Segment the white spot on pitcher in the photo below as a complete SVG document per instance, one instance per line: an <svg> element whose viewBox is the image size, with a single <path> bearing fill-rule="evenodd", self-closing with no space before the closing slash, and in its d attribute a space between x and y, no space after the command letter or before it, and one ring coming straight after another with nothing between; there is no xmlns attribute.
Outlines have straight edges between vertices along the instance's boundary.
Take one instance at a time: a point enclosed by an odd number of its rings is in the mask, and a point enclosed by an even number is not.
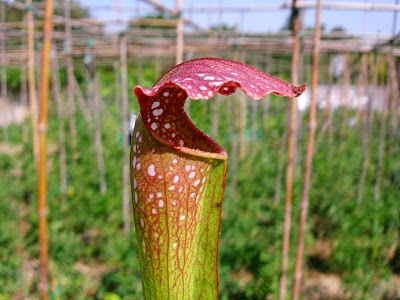
<svg viewBox="0 0 400 300"><path fill-rule="evenodd" d="M163 111L163 110L164 109L161 108L153 110L153 115L157 117L158 116L162 115Z"/></svg>
<svg viewBox="0 0 400 300"><path fill-rule="evenodd" d="M156 175L155 168L154 164L150 164L147 170L147 171L150 176L154 176Z"/></svg>
<svg viewBox="0 0 400 300"><path fill-rule="evenodd" d="M157 123L155 122L154 121L151 125L151 129L154 130L156 130L158 127Z"/></svg>
<svg viewBox="0 0 400 300"><path fill-rule="evenodd" d="M158 101L156 101L152 104L151 109L152 109L156 108L160 106L160 102Z"/></svg>

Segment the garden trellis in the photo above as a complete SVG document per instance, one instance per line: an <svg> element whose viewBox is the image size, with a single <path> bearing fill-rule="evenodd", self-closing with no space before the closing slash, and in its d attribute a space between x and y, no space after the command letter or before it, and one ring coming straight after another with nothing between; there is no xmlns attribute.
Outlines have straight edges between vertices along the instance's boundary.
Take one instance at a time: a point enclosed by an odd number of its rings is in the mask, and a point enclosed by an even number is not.
<svg viewBox="0 0 400 300"><path fill-rule="evenodd" d="M265 199L286 214L286 222L278 225L284 249L274 249L275 253L280 253L282 266L275 274L278 281L281 274L280 296L283 300L289 291L295 260L290 246L298 240L293 233L302 234L297 228L305 228L305 218L300 222L297 209L304 179L310 180L310 190L316 184L310 167L305 167L305 140L308 135L308 126L315 126L315 145L308 149L308 163L329 144L327 160L334 160L337 138L345 142L350 127L359 132L360 161L354 161L359 175L355 181L354 201L357 206L365 205L371 192L368 187L372 184L374 202L383 201L389 178L388 167L398 154L398 132L400 115L399 78L400 46L398 32L357 36L343 32L322 32L316 49L315 33L302 28L301 19L292 18L293 32L285 29L278 33L249 34L238 30L225 30L222 23L214 29L206 24L197 24L190 18L191 14L213 13L218 15L239 13L247 17L256 11L292 10L301 14L302 10L316 9L316 3L309 1L286 1L281 4L242 8L228 7L195 7L184 9L182 1L176 1L176 7L166 7L155 1L135 1L128 7L117 4L93 5L92 9L129 10L137 13L130 19L99 20L87 16L76 18L73 11L81 8L74 1L54 2L51 66L50 120L57 119L57 143L51 136L46 147L56 144L57 152L48 154L50 159L58 155L56 168L59 173L59 189L64 205L71 199L72 170L88 159L83 153L91 147L95 161L90 176L97 178L92 183L93 193L107 197L113 189L110 177L119 172L121 179L120 193L116 197L121 204L123 231L128 236L131 228L128 177L128 117L131 113L138 114L138 108L130 91L133 85L148 85L176 63L196 57L217 56L247 63L273 75L288 77L293 84L309 83L309 91L317 103L316 120L306 124L310 110L308 102L299 110L301 102L308 97L277 103L273 97L257 102L247 101L245 94L238 94L226 101L219 96L209 104L191 103L190 112L199 126L212 136L226 138L231 161L228 167L229 196L239 194L245 179L240 173L250 167L245 163L248 159L260 154L259 149L271 142L272 158L267 162L274 170L273 184L265 189ZM36 170L44 173L45 167L39 164L39 148L43 152L46 145L40 145L39 112L44 107L39 101L45 92L36 88L44 83L40 76L47 70L39 65L41 57L45 9L44 2L0 1L0 78L1 82L0 119L13 119L14 112L9 108L19 104L29 112L30 140ZM321 1L321 9L380 11L400 11L400 4L379 4L355 2L337 3ZM106 162L110 150L105 142L109 135L107 126L114 130L117 149L123 158L117 171ZM304 255L300 252L294 277L295 299L303 267L301 260ZM338 56L344 65L337 76L328 70L334 58ZM9 122L3 121L2 126L2 144L10 144ZM125 26L121 32L109 31L107 26ZM276 120L275 114L288 109L284 119ZM284 130L273 129L273 124L285 122ZM88 149L78 145L84 135ZM49 177L56 173L53 165L49 165ZM312 62L312 55L320 55L319 63ZM318 84L310 76L317 73L320 79ZM89 133L78 132L83 123ZM112 80L103 77L106 72L111 72ZM310 203L316 200L311 192ZM310 173L303 177L304 168ZM309 246L305 240L305 253Z"/></svg>

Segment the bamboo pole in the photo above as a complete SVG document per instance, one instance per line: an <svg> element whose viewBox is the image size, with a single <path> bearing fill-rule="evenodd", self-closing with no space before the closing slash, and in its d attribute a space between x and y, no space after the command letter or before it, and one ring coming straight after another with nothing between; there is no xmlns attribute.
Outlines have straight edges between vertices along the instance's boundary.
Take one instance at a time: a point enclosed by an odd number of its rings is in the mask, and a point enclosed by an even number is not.
<svg viewBox="0 0 400 300"><path fill-rule="evenodd" d="M66 194L68 182L67 179L67 167L66 158L65 135L65 123L64 106L64 102L62 98L59 77L59 66L57 61L58 57L56 56L52 61L53 66L51 75L52 81L53 94L56 101L57 108L58 128L58 139L60 170L60 188L63 200L66 201Z"/></svg>
<svg viewBox="0 0 400 300"><path fill-rule="evenodd" d="M268 126L268 117L270 105L269 96L266 96L262 101L262 116L263 132L264 136L267 132Z"/></svg>
<svg viewBox="0 0 400 300"><path fill-rule="evenodd" d="M103 26L107 24L118 24L125 23L138 26L141 25L155 26L160 27L164 27L168 29L176 27L177 20L169 19L147 19L145 18L141 19L121 20L121 18L113 19L107 19L106 21L95 19L82 18L80 19L73 19L70 24L74 27L80 27L85 28L85 31L91 34L98 34L102 32L98 28L88 29L87 26L94 26L98 27ZM4 26L8 28L21 28L24 26L23 22L17 21L4 23ZM56 25L60 25L65 24L69 21L65 17L55 16L53 22ZM41 27L45 24L42 21L38 20L35 24L36 27ZM35 12L37 15L41 16L40 11L36 9ZM15 3L19 3L15 1L14 3L10 3L11 6L15 7ZM190 21L183 20L184 24L186 22L190 24Z"/></svg>
<svg viewBox="0 0 400 300"><path fill-rule="evenodd" d="M328 99L327 103L327 107L325 108L324 115L325 119L323 127L320 134L322 138L327 130L328 137L328 159L331 160L332 158L334 146L333 147L334 139L334 121L333 123L334 118L333 97L332 92L334 83L338 82L337 81L333 73L329 68L328 73L328 83L329 85L327 99ZM317 150L318 146L318 138L314 148L314 154Z"/></svg>
<svg viewBox="0 0 400 300"><path fill-rule="evenodd" d="M358 187L357 196L357 204L360 204L362 200L364 189L365 180L369 163L369 144L370 132L369 128L370 126L369 121L369 117L371 101L371 97L368 97L369 99L366 104L367 106L363 113L364 118L363 119L362 130L363 128L362 143L362 151L363 155L361 171ZM367 78L368 74L367 65L367 54L364 53L361 58L360 83L360 95L366 95Z"/></svg>
<svg viewBox="0 0 400 300"><path fill-rule="evenodd" d="M247 101L246 96L244 92L240 92L238 95L238 102L239 108L238 112L239 116L239 129L239 160L242 160L246 158L247 152L246 130L247 128ZM256 122L256 120L253 121Z"/></svg>
<svg viewBox="0 0 400 300"><path fill-rule="evenodd" d="M96 157L99 175L99 185L101 194L103 195L107 192L107 188L104 159L103 152L103 146L101 132L101 102L99 93L98 88L98 79L96 74L93 74L90 85L91 87L90 91L93 97L93 106L94 128L94 133L95 145Z"/></svg>
<svg viewBox="0 0 400 300"><path fill-rule="evenodd" d="M388 102L389 104L388 98L390 94L390 90L388 87L391 83L387 83L386 92L383 96L383 103L381 108L380 121L379 140L378 151L376 176L374 190L374 200L376 201L380 199L380 190L382 173L385 148L386 140L386 124L388 112ZM383 57L379 55L377 63L377 67L381 67L383 63ZM381 75L378 81L382 86L384 80L383 76Z"/></svg>
<svg viewBox="0 0 400 300"><path fill-rule="evenodd" d="M259 101L251 101L251 121L252 119L251 126L251 139L253 142L257 140L257 136L258 118L258 113Z"/></svg>
<svg viewBox="0 0 400 300"><path fill-rule="evenodd" d="M239 120L239 160L243 160L246 156L247 152L246 129L247 129L247 102L246 95L243 91L238 94L239 108L239 112L238 110L239 117L238 122ZM244 51L240 55L240 59L244 64L246 61L246 56ZM257 120L253 120L254 123Z"/></svg>
<svg viewBox="0 0 400 300"><path fill-rule="evenodd" d="M270 106L269 95L266 95L262 100L262 115L261 117L262 121L262 125L263 135L265 135L267 134L267 130L268 124L267 125L269 110ZM266 55L263 62L265 64L264 71L264 72L269 73L270 69L270 65L271 67L273 65L273 61L269 55L267 53Z"/></svg>
<svg viewBox="0 0 400 300"><path fill-rule="evenodd" d="M278 158L277 174L275 182L274 191L274 204L277 205L279 204L281 198L282 186L282 180L284 168L284 163L285 149L287 144L288 136L288 131L289 127L286 123L285 127L284 132L281 138L280 143Z"/></svg>
<svg viewBox="0 0 400 300"><path fill-rule="evenodd" d="M331 66L330 64L328 67L328 81L327 79L328 89L325 97L327 100L327 104L324 110L324 114L323 116L324 122L321 126L318 136L316 138L314 149L314 153L318 151L319 146L324 139L326 133L328 130L328 141L329 145L328 152L328 158L331 158L333 145L333 133L331 128L332 126L332 119L333 115L332 108L332 88L334 83L334 79L332 75ZM332 63L332 59L330 57L330 63Z"/></svg>
<svg viewBox="0 0 400 300"><path fill-rule="evenodd" d="M345 1L347 2L326 2L322 4L322 9L347 10L355 10L376 11L400 11L400 5L396 4L369 3L365 3L355 2ZM316 1L310 1L302 0L297 7L302 8L315 8L319 5L314 2Z"/></svg>
<svg viewBox="0 0 400 300"><path fill-rule="evenodd" d="M176 41L176 64L180 64L183 60L183 56L184 38L184 30L183 25L182 12L183 0L176 0L176 5L177 17L178 17L176 25L177 34Z"/></svg>
<svg viewBox="0 0 400 300"><path fill-rule="evenodd" d="M288 266L289 266L288 254L290 246L291 216L293 183L294 165L294 155L295 151L297 130L296 131L297 113L297 98L289 99L290 102L287 126L288 126L287 134L288 132L286 177L285 196L284 222L283 233L281 267L281 273L279 291L279 299L284 300L286 296ZM298 70L300 51L300 41L299 36L301 24L300 16L300 12L297 6L297 0L292 0L292 27L293 37L291 69L291 80L293 85L298 85Z"/></svg>
<svg viewBox="0 0 400 300"><path fill-rule="evenodd" d="M398 87L399 83L397 80L396 84L397 88L397 91L395 97L394 96L395 101L394 101L392 125L391 130L392 128L392 136L394 137L399 125L400 112L399 85ZM394 11L394 15L392 27L392 36L395 37L397 25L397 19L398 11ZM399 0L395 1L396 5L400 4L399 3ZM394 70L397 74L398 72L398 68L397 67L397 72L395 68ZM393 57L394 61L397 58ZM393 51L393 46L392 48L392 52L395 52ZM397 77L398 75L395 74Z"/></svg>
<svg viewBox="0 0 400 300"><path fill-rule="evenodd" d="M121 74L120 66L119 62L115 62L113 63L114 79L114 84L115 94L114 92L115 100L115 109L118 116L121 112L121 86L120 81L121 77L118 75Z"/></svg>
<svg viewBox="0 0 400 300"><path fill-rule="evenodd" d="M136 56L136 66L137 80L137 84L139 85L143 84L143 58L141 54L140 54Z"/></svg>
<svg viewBox="0 0 400 300"><path fill-rule="evenodd" d="M130 231L130 217L131 211L129 197L129 152L128 129L128 97L127 90L128 92L127 83L127 44L126 37L122 35L120 43L121 84L122 94L122 102L121 109L122 125L123 147L122 172L123 181L122 194L122 200L123 222L124 223L123 227L124 233L128 234Z"/></svg>
<svg viewBox="0 0 400 300"><path fill-rule="evenodd" d="M177 65L183 62L184 58L184 25L182 17L182 14L183 0L176 0L176 17L177 15L176 32L177 36L176 37L176 62L175 60L176 65ZM191 103L191 101L187 101L185 105L185 109L188 116L190 117Z"/></svg>
<svg viewBox="0 0 400 300"><path fill-rule="evenodd" d="M21 67L21 76L20 95L20 99L22 107L26 108L28 103L27 98L28 87L27 86L27 70L26 66L22 66L24 67ZM23 122L22 127L22 139L24 143L28 141L29 134L29 130L27 122Z"/></svg>
<svg viewBox="0 0 400 300"><path fill-rule="evenodd" d="M69 133L71 141L72 149L75 153L77 145L77 132L75 116L76 112L74 97L74 81L73 60L71 55L72 41L71 11L71 6L70 4L71 0L66 0L64 3L65 30L65 37L66 47L65 51L66 55L67 86L68 86L67 93L68 111ZM72 155L74 159L77 155Z"/></svg>
<svg viewBox="0 0 400 300"><path fill-rule="evenodd" d="M89 127L89 128L93 128L93 119L91 115L90 110L87 103L84 98L83 94L77 81L75 77L75 75L73 78L74 90L76 94L77 98L77 102L80 109L85 120Z"/></svg>
<svg viewBox="0 0 400 300"><path fill-rule="evenodd" d="M38 118L37 95L36 91L35 68L35 60L34 37L34 22L33 15L31 7L32 3L31 0L26 0L26 6L27 8L25 18L26 18L27 34L27 55L28 79L29 101L30 110L32 127L33 147L33 154L35 162L36 170L38 170L39 143L38 130Z"/></svg>
<svg viewBox="0 0 400 300"><path fill-rule="evenodd" d="M6 39L2 37L0 45L0 53L1 75L1 99L7 108L8 104L7 95L7 71L5 63L6 46L5 48ZM0 20L1 28L4 29L3 25L6 21L5 16L5 2L1 2L0 13ZM7 144L8 142L8 127L7 122L4 122L2 130L3 130L3 143ZM10 109L6 109L7 112Z"/></svg>
<svg viewBox="0 0 400 300"><path fill-rule="evenodd" d="M388 119L389 121L389 142L387 151L389 159L391 157L393 152L394 146L391 142L396 140L397 122L398 110L397 108L400 96L399 93L398 75L397 70L397 65L396 58L392 55L387 55L388 60L389 80L391 88L392 97L390 98L389 105Z"/></svg>
<svg viewBox="0 0 400 300"><path fill-rule="evenodd" d="M156 55L155 62L155 75L154 73L155 78L160 78L162 74L161 73L161 57L160 55Z"/></svg>
<svg viewBox="0 0 400 300"><path fill-rule="evenodd" d="M220 107L222 99L220 94L216 95L216 99L211 103L211 136L215 138L218 137L219 126L220 116Z"/></svg>
<svg viewBox="0 0 400 300"><path fill-rule="evenodd" d="M40 93L41 101L40 100L39 122L39 152L38 175L38 222L39 230L38 234L39 244L39 268L40 270L39 289L42 300L47 300L48 296L48 280L47 276L48 264L48 246L47 223L47 171L46 167L47 163L46 143L47 135L48 103L49 81L50 57L51 44L52 26L53 4L53 0L46 0L43 33L41 70Z"/></svg>
<svg viewBox="0 0 400 300"><path fill-rule="evenodd" d="M312 79L311 96L309 116L309 129L307 142L305 166L303 188L301 201L297 249L296 256L292 297L293 300L298 300L300 293L300 285L302 277L303 254L304 250L304 245L305 227L306 223L309 198L309 192L311 183L312 163L316 125L316 92L318 84L319 51L320 47L321 25L321 0L317 0L314 42L312 60Z"/></svg>
<svg viewBox="0 0 400 300"><path fill-rule="evenodd" d="M346 126L349 113L350 97L351 75L351 68L350 70L351 65L350 56L348 52L345 52L343 55L344 60L343 81L343 106L341 116L341 123L340 127L339 132L343 132L345 126Z"/></svg>
<svg viewBox="0 0 400 300"><path fill-rule="evenodd" d="M238 178L237 173L238 175L238 163L239 141L236 133L232 135L231 145L230 160L231 161L230 165L231 181L230 188L232 192L236 195L237 190Z"/></svg>

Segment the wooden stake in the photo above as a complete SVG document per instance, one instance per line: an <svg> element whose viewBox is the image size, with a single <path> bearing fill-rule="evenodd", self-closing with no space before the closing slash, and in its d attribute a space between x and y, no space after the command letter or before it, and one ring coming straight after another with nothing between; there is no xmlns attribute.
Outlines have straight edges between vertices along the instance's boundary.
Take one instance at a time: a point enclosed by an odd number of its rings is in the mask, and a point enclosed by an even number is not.
<svg viewBox="0 0 400 300"><path fill-rule="evenodd" d="M90 110L87 103L84 98L83 94L75 77L75 75L73 78L74 90L76 94L79 107L85 120L88 125L89 128L93 128L93 119L91 115Z"/></svg>
<svg viewBox="0 0 400 300"><path fill-rule="evenodd" d="M247 152L246 130L247 128L247 102L246 95L242 92L241 91L238 95L238 102L239 108L238 112L239 116L239 148L239 160L244 160L246 156ZM253 121L256 122L256 120Z"/></svg>
<svg viewBox="0 0 400 300"><path fill-rule="evenodd" d="M56 55L52 62L53 63L52 74L52 80L53 94L56 101L57 108L58 128L59 153L60 169L60 188L63 200L66 201L66 194L68 182L67 181L67 167L66 158L65 135L65 125L64 106L64 102L62 98L59 77L59 68ZM66 92L69 93L69 91Z"/></svg>
<svg viewBox="0 0 400 300"><path fill-rule="evenodd" d="M122 94L122 102L121 109L122 125L123 147L122 172L123 181L122 196L122 203L123 219L124 225L123 227L126 234L130 232L130 222L131 210L129 196L129 152L128 129L128 116L129 118L128 108L127 65L127 44L126 37L122 35L120 43L121 84Z"/></svg>
<svg viewBox="0 0 400 300"><path fill-rule="evenodd" d="M292 295L292 300L298 300L300 295L300 285L302 277L302 270L304 246L305 227L306 223L309 198L309 192L311 183L312 163L316 125L316 92L318 84L319 50L320 52L321 20L321 0L318 0L317 3L315 29L312 62L312 79L311 96L309 118L309 129L307 142L305 166L303 188L301 201L297 249L294 274L294 279Z"/></svg>
<svg viewBox="0 0 400 300"><path fill-rule="evenodd" d="M114 91L115 99L115 107L117 115L119 115L121 112L121 86L120 82L121 76L119 76L121 73L120 66L119 62L115 62L113 63L114 79L114 85L115 93Z"/></svg>
<svg viewBox="0 0 400 300"><path fill-rule="evenodd" d="M7 71L5 63L5 55L6 51L5 47L6 39L2 37L0 45L0 53L1 75L1 98L2 102L6 104L6 108L8 106L7 95ZM0 11L0 15L1 25L6 22L5 15L5 2L1 3ZM3 141L6 145L8 142L8 126L6 122L3 125ZM4 29L6 27L0 26ZM6 110L9 111L9 109Z"/></svg>
<svg viewBox="0 0 400 300"><path fill-rule="evenodd" d="M362 129L363 133L362 140L362 151L363 155L361 173L359 180L357 196L357 204L361 203L363 195L365 180L366 176L369 162L369 143L370 133L369 126L370 126L369 122L369 118L371 102L371 97L367 97L370 98L366 104L368 106L364 108L363 116L364 116L363 120ZM368 77L367 62L367 55L363 54L361 58L360 83L360 95L366 95L366 89ZM362 109L360 106L360 110Z"/></svg>
<svg viewBox="0 0 400 300"><path fill-rule="evenodd" d="M268 122L268 116L270 105L270 95L266 95L262 100L262 125L263 135L266 135L267 133L267 129L268 125L267 120ZM270 73L270 66L273 65L273 61L269 55L268 54L265 56L264 63L265 65L264 72L269 73Z"/></svg>
<svg viewBox="0 0 400 300"><path fill-rule="evenodd" d="M382 173L385 148L386 140L386 123L388 112L388 102L389 104L388 98L390 94L389 89L390 83L388 83L386 89L386 93L383 94L383 103L381 108L380 121L379 143L378 148L377 167L375 184L374 189L374 200L376 201L380 199L380 190ZM377 65L380 69L383 63L383 56L378 57ZM378 81L383 86L384 79L382 75L381 75Z"/></svg>
<svg viewBox="0 0 400 300"><path fill-rule="evenodd" d="M343 97L344 101L342 111L341 117L342 121L341 123L340 130L344 131L343 130L347 123L348 116L350 104L350 89L351 83L350 56L347 52L343 54L344 59L343 84L344 87L343 92Z"/></svg>
<svg viewBox="0 0 400 300"><path fill-rule="evenodd" d="M391 90L392 97L390 98L389 105L388 117L389 123L389 140L387 152L389 158L391 157L393 152L394 146L391 142L396 140L397 123L398 111L397 107L399 102L400 94L399 96L399 91L397 67L396 59L392 54L387 56L388 61L389 79Z"/></svg>
<svg viewBox="0 0 400 300"><path fill-rule="evenodd" d="M219 93L217 96L216 94L216 98L211 105L211 110L212 114L211 119L211 136L215 138L218 137L218 132L220 117L220 112L221 96Z"/></svg>
<svg viewBox="0 0 400 300"><path fill-rule="evenodd" d="M246 130L247 128L247 102L246 95L243 91L238 94L239 110L238 109L239 121L239 160L243 160L246 157L247 151ZM243 51L240 56L240 59L244 64L246 60L246 56L244 52ZM256 122L256 119L252 121Z"/></svg>
<svg viewBox="0 0 400 300"><path fill-rule="evenodd" d="M77 132L75 116L76 111L74 97L74 87L75 89L74 81L73 60L71 55L72 43L72 33L71 18L70 11L71 13L70 2L71 0L64 1L65 27L66 57L67 83L68 88L67 91L68 113L69 127L69 132L71 140L71 145L74 152L76 151L77 143ZM73 158L77 157L73 154Z"/></svg>
<svg viewBox="0 0 400 300"><path fill-rule="evenodd" d="M136 64L137 80L137 84L139 85L143 84L143 58L140 53L139 55L136 56Z"/></svg>
<svg viewBox="0 0 400 300"><path fill-rule="evenodd" d="M155 62L155 75L154 73L155 78L159 78L162 74L161 73L161 57L160 55L156 55Z"/></svg>
<svg viewBox="0 0 400 300"><path fill-rule="evenodd" d="M176 64L180 64L183 60L184 34L183 21L182 16L182 12L183 0L176 0L176 7L178 19L176 25L177 34L176 41Z"/></svg>
<svg viewBox="0 0 400 300"><path fill-rule="evenodd" d="M20 96L21 104L24 109L26 108L28 103L27 98L28 87L27 86L27 77L26 66L22 66L24 67L21 67L21 79L20 92ZM23 122L22 127L22 139L24 143L28 141L29 134L29 130L27 122Z"/></svg>
<svg viewBox="0 0 400 300"><path fill-rule="evenodd" d="M284 132L281 138L278 156L277 176L276 177L274 191L275 189L274 196L274 204L277 205L279 204L281 198L282 186L282 180L284 167L284 163L285 149L287 144L288 136L288 127L289 127L286 123L285 127Z"/></svg>
<svg viewBox="0 0 400 300"><path fill-rule="evenodd" d="M41 99L40 103L39 122L39 152L38 175L38 222L39 230L38 234L39 244L39 268L40 270L39 289L42 300L46 300L48 297L48 280L47 276L48 264L48 246L47 223L47 171L46 167L47 163L47 152L46 148L47 130L48 108L49 76L51 42L52 28L53 2L52 0L46 0L45 5L45 11L43 31L42 52L41 70L40 93Z"/></svg>
<svg viewBox="0 0 400 300"><path fill-rule="evenodd" d="M267 132L268 126L268 117L270 105L270 101L269 96L266 96L262 101L262 118L263 130L264 136Z"/></svg>
<svg viewBox="0 0 400 300"><path fill-rule="evenodd" d="M287 274L289 263L288 258L288 254L290 246L291 216L293 181L293 174L294 167L293 163L294 159L296 135L297 99L289 99L290 103L287 126L288 126L288 142L286 176L285 197L284 223L283 230L282 252L280 284L279 291L279 299L284 300L286 296L287 280ZM291 80L293 85L298 85L298 70L300 51L300 42L299 35L301 24L300 13L297 7L297 0L293 0L292 7L293 42L291 68Z"/></svg>
<svg viewBox="0 0 400 300"><path fill-rule="evenodd" d="M27 63L28 71L28 79L29 101L30 110L32 127L33 147L33 154L35 162L36 170L37 172L38 168L39 145L38 128L38 119L37 96L36 90L35 69L35 61L34 38L34 23L32 11L31 6L32 5L31 0L26 0L26 5L27 9L25 17L26 18L27 34L28 59Z"/></svg>
<svg viewBox="0 0 400 300"><path fill-rule="evenodd" d="M99 181L100 191L103 196L106 193L107 189L105 174L105 166L104 162L102 141L101 132L101 104L100 97L98 89L98 83L97 74L93 74L94 78L92 78L90 83L91 87L90 91L93 96L93 105L94 125L94 129L95 147L97 163L99 174Z"/></svg>

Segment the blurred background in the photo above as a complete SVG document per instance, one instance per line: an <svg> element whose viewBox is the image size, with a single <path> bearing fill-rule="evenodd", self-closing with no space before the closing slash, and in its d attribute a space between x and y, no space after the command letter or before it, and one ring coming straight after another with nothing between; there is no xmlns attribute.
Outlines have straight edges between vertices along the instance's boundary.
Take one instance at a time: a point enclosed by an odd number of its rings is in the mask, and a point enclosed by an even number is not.
<svg viewBox="0 0 400 300"><path fill-rule="evenodd" d="M316 1L241 1L55 0L50 50L46 52L43 32L46 1L0 0L0 299L43 299L40 266L46 266L47 292L50 299L142 299L140 272L130 207L129 157L129 134L139 109L131 89L138 84L150 88L161 75L177 63L197 57L218 57L240 61L294 84L308 83L307 91L295 101L272 95L258 101L250 100L240 91L229 97L217 96L210 101L188 101L186 110L195 124L224 147L230 157L226 191L223 206L219 252L219 299L400 299L400 96L400 38L399 1L322 1L320 11ZM47 154L44 168L47 172L44 208L37 188L43 180L38 156L44 149ZM43 91L47 88L41 76L44 69L49 75L48 99ZM300 268L294 266L303 240L304 246ZM38 233L39 221L45 215L47 220L44 233ZM296 291L295 272L302 271L300 290ZM47 137L45 145L38 145L45 128ZM47 55L50 61L50 70L42 63ZM48 253L48 258L39 258L39 253ZM315 135L312 131L309 124L316 124ZM49 242L37 242L44 235ZM312 164L305 158L311 152Z"/></svg>

